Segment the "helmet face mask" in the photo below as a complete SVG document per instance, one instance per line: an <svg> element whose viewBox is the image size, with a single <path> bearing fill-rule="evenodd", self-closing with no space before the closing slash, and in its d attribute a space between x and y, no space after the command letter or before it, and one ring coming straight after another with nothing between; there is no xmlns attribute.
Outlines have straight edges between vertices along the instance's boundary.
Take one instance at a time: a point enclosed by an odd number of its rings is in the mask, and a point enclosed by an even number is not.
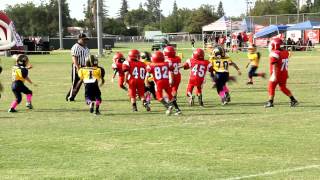
<svg viewBox="0 0 320 180"><path fill-rule="evenodd" d="M152 59L151 57L153 63L161 63L165 61L165 57L163 53L161 51L157 51L152 55Z"/></svg>

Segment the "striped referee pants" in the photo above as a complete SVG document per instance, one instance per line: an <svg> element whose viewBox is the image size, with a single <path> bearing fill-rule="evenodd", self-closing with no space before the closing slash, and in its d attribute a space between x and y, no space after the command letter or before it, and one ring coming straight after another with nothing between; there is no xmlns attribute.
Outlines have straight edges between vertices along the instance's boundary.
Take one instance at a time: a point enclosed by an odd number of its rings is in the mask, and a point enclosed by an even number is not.
<svg viewBox="0 0 320 180"><path fill-rule="evenodd" d="M71 72L72 85L70 89L67 94L66 99L67 100L74 101L74 100L78 93L81 87L82 83L78 85L78 83L80 80L80 78L79 78L76 66L75 67L72 63L72 74Z"/></svg>

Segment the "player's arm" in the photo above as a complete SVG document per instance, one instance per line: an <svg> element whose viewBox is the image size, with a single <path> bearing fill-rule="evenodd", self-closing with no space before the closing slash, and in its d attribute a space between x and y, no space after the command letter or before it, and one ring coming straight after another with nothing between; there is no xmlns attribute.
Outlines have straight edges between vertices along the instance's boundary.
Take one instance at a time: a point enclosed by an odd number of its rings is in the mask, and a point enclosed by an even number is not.
<svg viewBox="0 0 320 180"><path fill-rule="evenodd" d="M104 80L105 76L105 72L104 68L100 67L99 67L101 72L100 76L101 74L101 82L100 86L103 86L105 83L105 78Z"/></svg>
<svg viewBox="0 0 320 180"><path fill-rule="evenodd" d="M269 80L272 82L278 81L277 80L277 75L278 77L277 70L277 64L278 63L274 62L271 64L272 70L272 74Z"/></svg>
<svg viewBox="0 0 320 180"><path fill-rule="evenodd" d="M130 67L128 62L126 61L125 61L122 66L122 69L124 73L125 77L125 79L123 85L127 85L126 84L128 80L129 75L129 71Z"/></svg>
<svg viewBox="0 0 320 180"><path fill-rule="evenodd" d="M179 69L183 69L182 68L185 70L190 69L190 65L191 67L190 63L191 65L190 60L191 59L187 60L183 65L182 63L179 67Z"/></svg>
<svg viewBox="0 0 320 180"><path fill-rule="evenodd" d="M240 70L240 69L237 64L231 61L230 64L232 66L237 70L239 76L240 75L242 74Z"/></svg>

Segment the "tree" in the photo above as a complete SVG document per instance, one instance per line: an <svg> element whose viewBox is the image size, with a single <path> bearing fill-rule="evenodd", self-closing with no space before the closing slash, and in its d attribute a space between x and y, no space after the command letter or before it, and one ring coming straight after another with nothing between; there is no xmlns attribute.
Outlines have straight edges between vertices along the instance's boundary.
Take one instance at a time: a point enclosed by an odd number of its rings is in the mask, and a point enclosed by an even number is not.
<svg viewBox="0 0 320 180"><path fill-rule="evenodd" d="M218 17L221 17L225 15L225 14L222 1L220 1L218 6L217 13Z"/></svg>
<svg viewBox="0 0 320 180"><path fill-rule="evenodd" d="M139 9L132 10L128 12L126 16L124 21L127 26L130 27L138 27L139 34L142 34L142 32L144 28L147 24L151 24L151 22L149 20L149 16L150 16L149 12L148 12L144 9L140 7Z"/></svg>
<svg viewBox="0 0 320 180"><path fill-rule="evenodd" d="M50 0L48 4L43 3L38 6L32 3L19 4L12 6L6 7L5 11L9 16L15 22L16 28L19 33L24 36L51 36L56 37L59 31L59 23L58 4L56 0ZM67 34L66 28L73 23L72 22L69 13L69 8L66 0L61 1L63 16L62 15L63 23L63 27L65 28L64 33Z"/></svg>
<svg viewBox="0 0 320 180"><path fill-rule="evenodd" d="M150 17L149 17L151 22L159 22L161 17L162 17L161 10L160 5L161 7L161 0L147 0L145 4L146 7Z"/></svg>
<svg viewBox="0 0 320 180"><path fill-rule="evenodd" d="M128 4L127 0L122 0L122 5L119 12L119 16L121 20L124 20L126 15L128 12Z"/></svg>
<svg viewBox="0 0 320 180"><path fill-rule="evenodd" d="M213 21L218 19L217 15L214 12L214 7L211 5L202 5L200 8L193 12L191 17L190 22L187 26L186 31L192 33L201 33L202 31L202 26L206 25L212 22Z"/></svg>

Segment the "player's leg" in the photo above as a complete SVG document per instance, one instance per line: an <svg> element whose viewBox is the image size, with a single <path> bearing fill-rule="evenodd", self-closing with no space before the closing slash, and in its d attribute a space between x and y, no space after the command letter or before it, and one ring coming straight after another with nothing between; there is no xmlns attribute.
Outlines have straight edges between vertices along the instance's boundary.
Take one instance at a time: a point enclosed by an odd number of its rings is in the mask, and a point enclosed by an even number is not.
<svg viewBox="0 0 320 180"><path fill-rule="evenodd" d="M248 74L248 80L247 85L252 85L253 83L253 79L256 69L254 66L250 66L250 68Z"/></svg>
<svg viewBox="0 0 320 180"><path fill-rule="evenodd" d="M26 106L28 109L33 109L32 100L32 95L33 95L32 91L23 84L21 86L21 92L25 94L26 96L27 101Z"/></svg>
<svg viewBox="0 0 320 180"><path fill-rule="evenodd" d="M178 91L181 81L181 76L176 76L174 79L174 84L173 84L171 89L172 93L174 99L177 100Z"/></svg>
<svg viewBox="0 0 320 180"><path fill-rule="evenodd" d="M91 84L85 84L85 100L87 105L89 105L90 109L89 107L89 112L92 113L94 113L95 101L95 95L94 90Z"/></svg>
<svg viewBox="0 0 320 180"><path fill-rule="evenodd" d="M298 102L293 95L289 89L288 90L286 83L287 85L287 81L285 80L281 81L279 83L280 90L286 95L290 98L290 106L293 107L297 106L298 104Z"/></svg>
<svg viewBox="0 0 320 180"><path fill-rule="evenodd" d="M204 106L202 92L203 84L198 84L196 87L196 94L198 98L198 101L199 105L203 107Z"/></svg>
<svg viewBox="0 0 320 180"><path fill-rule="evenodd" d="M171 87L166 87L165 90L168 95L169 102L172 104L172 107L173 105L176 111L175 115L180 115L181 113L181 111L178 105L177 101L176 96L173 96L174 92L173 94L172 89ZM169 108L169 111L167 112L168 116L171 112Z"/></svg>
<svg viewBox="0 0 320 180"><path fill-rule="evenodd" d="M128 89L125 85L124 87L125 76L123 75L119 75L118 84L120 88L126 91L128 91Z"/></svg>
<svg viewBox="0 0 320 180"><path fill-rule="evenodd" d="M141 83L140 83L137 89L138 90L138 94L142 102L144 107L145 107L147 111L151 111L151 109L148 102L146 101L145 92L146 92L145 90L145 86L143 82Z"/></svg>
<svg viewBox="0 0 320 180"><path fill-rule="evenodd" d="M17 106L21 103L22 99L22 95L19 89L17 88L12 88L12 91L15 96L15 99L11 104L10 108L8 112L12 113L17 112L16 110Z"/></svg>
<svg viewBox="0 0 320 180"><path fill-rule="evenodd" d="M189 99L189 105L192 106L194 105L194 99L195 97L193 95L193 90L195 86L192 82L191 82L190 81L187 87L187 96Z"/></svg>
<svg viewBox="0 0 320 180"><path fill-rule="evenodd" d="M278 84L278 82L273 82L269 81L268 87L269 99L265 106L265 108L269 108L274 107L274 100L275 94L275 90Z"/></svg>
<svg viewBox="0 0 320 180"><path fill-rule="evenodd" d="M133 112L137 112L138 111L136 101L136 86L134 84L130 83L129 84L129 88L128 92L132 106L132 108Z"/></svg>
<svg viewBox="0 0 320 180"><path fill-rule="evenodd" d="M102 102L101 93L99 86L96 87L96 92L95 96L96 96L95 100L96 106L95 113L96 115L100 115L101 114L100 111L100 106Z"/></svg>

